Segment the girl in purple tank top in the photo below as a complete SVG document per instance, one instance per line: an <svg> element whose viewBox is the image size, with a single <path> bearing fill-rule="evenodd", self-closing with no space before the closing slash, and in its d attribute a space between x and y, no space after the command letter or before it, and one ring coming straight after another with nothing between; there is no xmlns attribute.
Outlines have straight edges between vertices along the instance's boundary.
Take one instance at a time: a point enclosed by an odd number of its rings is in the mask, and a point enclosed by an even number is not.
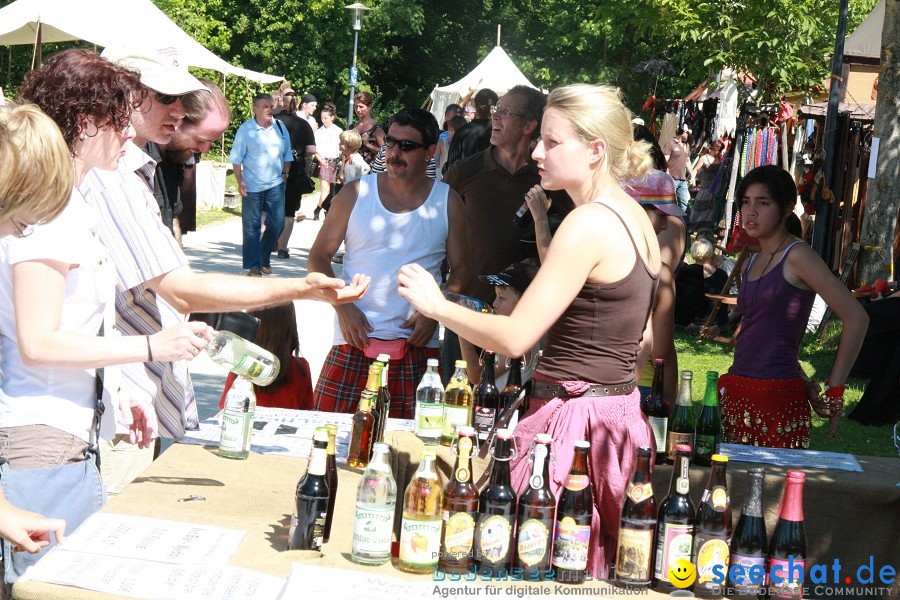
<svg viewBox="0 0 900 600"><path fill-rule="evenodd" d="M818 416L831 419L831 437L835 435L843 407L844 382L859 350L867 327L867 314L813 250L788 231L785 220L793 211L797 195L796 187L788 172L772 165L755 168L740 182L737 195L742 227L759 242L762 250L752 257L744 271L737 304L743 316L732 368L718 380L723 424L726 442L773 447L808 448L811 419L810 404ZM837 353L823 392L814 379L808 381L799 364L798 351L817 292L843 321L843 330Z"/></svg>

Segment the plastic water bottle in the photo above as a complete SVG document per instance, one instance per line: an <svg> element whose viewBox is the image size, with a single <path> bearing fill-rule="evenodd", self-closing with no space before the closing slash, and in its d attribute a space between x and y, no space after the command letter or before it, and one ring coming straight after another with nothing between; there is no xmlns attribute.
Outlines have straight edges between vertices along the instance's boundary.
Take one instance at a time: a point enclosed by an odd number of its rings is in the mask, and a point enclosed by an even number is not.
<svg viewBox="0 0 900 600"><path fill-rule="evenodd" d="M444 389L438 371L438 359L428 359L426 372L416 390L415 425L415 435L421 439L426 445L436 445L440 444L444 405Z"/></svg>

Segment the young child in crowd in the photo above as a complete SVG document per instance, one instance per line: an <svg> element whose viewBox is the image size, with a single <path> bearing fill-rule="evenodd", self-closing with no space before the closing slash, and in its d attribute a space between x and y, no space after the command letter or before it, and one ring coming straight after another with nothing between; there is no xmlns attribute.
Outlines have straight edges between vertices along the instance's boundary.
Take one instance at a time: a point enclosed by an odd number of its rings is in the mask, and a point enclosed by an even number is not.
<svg viewBox="0 0 900 600"><path fill-rule="evenodd" d="M360 178L370 172L370 167L358 152L362 145L362 139L358 131L354 129L350 129L341 132L339 136L339 148L341 153L337 179L331 186L331 191L322 204L314 213L314 220L318 220L320 211L324 210L326 214L330 208L332 200L344 185Z"/></svg>
<svg viewBox="0 0 900 600"><path fill-rule="evenodd" d="M253 386L258 406L304 410L311 410L313 406L313 393L310 368L306 359L299 355L299 342L295 310L293 301L268 308L248 312L261 320L255 344L273 353L280 362L280 371L275 380L267 386ZM236 377L234 373L229 372L219 405L220 408L224 408L225 398Z"/></svg>

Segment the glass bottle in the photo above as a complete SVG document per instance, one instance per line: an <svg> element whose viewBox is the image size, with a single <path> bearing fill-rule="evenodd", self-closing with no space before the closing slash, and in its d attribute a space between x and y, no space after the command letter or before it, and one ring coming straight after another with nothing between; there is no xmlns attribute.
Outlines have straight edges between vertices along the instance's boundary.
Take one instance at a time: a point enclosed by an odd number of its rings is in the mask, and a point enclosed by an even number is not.
<svg viewBox="0 0 900 600"><path fill-rule="evenodd" d="M556 499L550 488L549 480L552 437L543 433L536 436L532 453L532 473L519 497L517 515L516 553L514 566L523 571L523 578L530 580L544 579L549 576L551 556L551 549L556 503Z"/></svg>
<svg viewBox="0 0 900 600"><path fill-rule="evenodd" d="M479 497L478 520L475 530L475 556L480 575L487 577L501 576L510 571L512 559L512 540L516 514L516 494L511 485L509 462L515 458L513 451L514 438L511 429L501 429L496 432L492 455L493 460L489 482Z"/></svg>
<svg viewBox="0 0 900 600"><path fill-rule="evenodd" d="M692 554L692 562L696 568L696 580L694 586L694 595L703 598L720 598L725 588L724 582L716 583L717 574L727 574L729 563L729 539L732 523L730 499L726 481L726 470L728 459L725 455L714 454L711 459L712 466L707 484L702 495L696 521L696 530Z"/></svg>
<svg viewBox="0 0 900 600"><path fill-rule="evenodd" d="M650 394L641 400L641 409L648 418L653 432L656 445L656 464L662 464L666 458L666 434L670 408L670 404L664 390L664 373L665 363L663 359L654 359L654 375Z"/></svg>
<svg viewBox="0 0 900 600"><path fill-rule="evenodd" d="M435 451L426 449L422 452L420 465L405 491L402 517L398 567L402 571L413 573L432 573L437 565L441 542L442 524L442 504L443 496L440 481L435 470Z"/></svg>
<svg viewBox="0 0 900 600"><path fill-rule="evenodd" d="M501 414L505 413L519 395L522 387L522 379L523 357L517 357L510 360L509 373L506 385L500 393L499 405ZM518 410L510 418L506 424L507 429L514 430L518 421Z"/></svg>
<svg viewBox="0 0 900 600"><path fill-rule="evenodd" d="M441 444L449 447L456 436L456 429L461 426L471 426L473 409L472 390L469 384L466 372L467 365L465 360L456 360L455 369L452 377L446 388L441 437Z"/></svg>
<svg viewBox="0 0 900 600"><path fill-rule="evenodd" d="M334 424L326 424L328 438L328 442L326 456L326 478L329 490L329 498L324 535L324 542L326 543L330 540L330 536L338 487L338 474L336 465L335 446L338 427Z"/></svg>
<svg viewBox="0 0 900 600"><path fill-rule="evenodd" d="M650 586L654 537L656 528L657 508L653 492L650 470L651 447L640 447L637 451L637 460L633 476L626 490L621 516L615 568L616 586L634 588Z"/></svg>
<svg viewBox="0 0 900 600"><path fill-rule="evenodd" d="M473 418L475 428L480 442L486 442L499 414L499 392L495 384L495 372L496 354L488 350L484 350L483 357L483 366L480 381L473 389L473 395L475 404Z"/></svg>
<svg viewBox="0 0 900 600"><path fill-rule="evenodd" d="M316 429L313 436L313 445L312 456L307 472L301 479L297 487L294 512L289 533L289 550L321 550L324 539L324 533L329 497L329 493L326 476L327 452L328 438L325 432Z"/></svg>
<svg viewBox="0 0 900 600"><path fill-rule="evenodd" d="M574 455L571 468L561 493L557 509L554 536L552 564L555 572L555 581L567 583L583 583L586 574L593 512L593 493L588 466L588 457L591 444L587 441L575 441L574 446Z"/></svg>
<svg viewBox="0 0 900 600"><path fill-rule="evenodd" d="M347 461L348 466L355 468L365 468L370 458L376 420L376 415L371 411L377 395L382 367L377 363L372 363L369 368L367 383L365 388L361 394L358 411L354 415L352 419L352 429Z"/></svg>
<svg viewBox="0 0 900 600"><path fill-rule="evenodd" d="M803 490L805 475L802 471L792 470L787 472L784 494L779 511L779 518L768 549L766 575L767 584L773 597L798 599L802 597L802 589L806 582L805 571L805 563L807 555L804 525L803 500ZM782 580L777 583L772 579L773 569L775 575Z"/></svg>
<svg viewBox="0 0 900 600"><path fill-rule="evenodd" d="M443 529L439 567L442 571L466 573L473 562L473 552L475 521L477 515L479 495L473 480L471 457L476 447L476 430L471 427L459 427L456 446L457 458L451 481L443 489Z"/></svg>
<svg viewBox="0 0 900 600"><path fill-rule="evenodd" d="M389 448L387 444L377 443L373 449L373 455L357 487L356 510L351 555L351 560L360 564L377 565L388 562L391 557L392 536L397 494L397 486L390 467Z"/></svg>
<svg viewBox="0 0 900 600"><path fill-rule="evenodd" d="M224 409L222 415L222 426L218 454L222 457L234 459L247 459L249 455L249 446L248 441L252 427L250 408L251 404L255 404L255 397L251 383L239 375L234 381L226 396Z"/></svg>
<svg viewBox="0 0 900 600"><path fill-rule="evenodd" d="M675 445L682 444L693 448L696 429L694 411L691 394L692 372L688 370L683 370L681 376L681 382L675 406L671 413L668 424L666 446L666 461L672 463L675 459Z"/></svg>
<svg viewBox="0 0 900 600"><path fill-rule="evenodd" d="M390 411L391 399L388 388L388 378L390 357L386 354L380 354L375 361L382 365L381 371L380 384L377 394L376 405L378 408L376 416L377 418L374 442L383 442L385 430Z"/></svg>
<svg viewBox="0 0 900 600"><path fill-rule="evenodd" d="M448 290L444 290L443 294L446 299L476 312L489 313L487 314L493 313L493 307L488 303L476 298L456 293Z"/></svg>
<svg viewBox="0 0 900 600"><path fill-rule="evenodd" d="M730 562L732 566L741 566L741 571L736 573L737 577L729 577L728 584L733 587L734 595L754 597L760 592L762 582L754 584L750 578L750 572L753 568L760 577L764 577L768 544L765 520L763 514L763 487L766 470L758 466L748 470L748 490L741 514L730 543Z"/></svg>
<svg viewBox="0 0 900 600"><path fill-rule="evenodd" d="M427 369L416 390L415 435L421 439L425 445L436 445L440 443L441 432L444 407L444 389L438 371L438 359L427 359Z"/></svg>
<svg viewBox="0 0 900 600"><path fill-rule="evenodd" d="M280 368L279 360L274 354L244 339L229 331L216 331L206 347L207 354L214 362L260 386L265 386L271 383L277 376Z"/></svg>
<svg viewBox="0 0 900 600"><path fill-rule="evenodd" d="M690 497L689 466L691 447L684 444L678 444L675 449L676 457L668 494L660 504L657 521L657 538L656 555L653 580L652 584L653 588L662 592L670 592L678 589L669 582L669 570L672 564L680 559L690 560L695 520L695 508Z"/></svg>
<svg viewBox="0 0 900 600"><path fill-rule="evenodd" d="M720 410L718 400L718 382L719 374L714 371L708 371L706 389L696 428L696 441L694 461L699 465L708 467L711 463L711 457L717 450L719 445L722 441L722 432Z"/></svg>

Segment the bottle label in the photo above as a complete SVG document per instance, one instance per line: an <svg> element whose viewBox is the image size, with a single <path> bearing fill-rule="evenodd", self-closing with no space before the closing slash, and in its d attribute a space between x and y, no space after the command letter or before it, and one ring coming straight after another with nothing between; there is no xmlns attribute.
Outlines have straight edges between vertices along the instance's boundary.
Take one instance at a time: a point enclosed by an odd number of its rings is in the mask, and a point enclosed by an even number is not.
<svg viewBox="0 0 900 600"><path fill-rule="evenodd" d="M441 519L426 519L422 520L404 517L402 521L399 548L399 559L405 563L420 567L432 567L437 565L440 546L442 523Z"/></svg>
<svg viewBox="0 0 900 600"><path fill-rule="evenodd" d="M696 539L697 551L695 563L697 574L697 583L701 585L707 583L719 585L712 580L716 577L713 570L718 564L721 568L721 573L727 573L729 561L729 550L727 542L722 538L714 538L710 539L698 534Z"/></svg>
<svg viewBox="0 0 900 600"><path fill-rule="evenodd" d="M641 581L647 581L651 578L650 569L650 564L652 553L653 531L633 529L621 527L619 533L616 563L616 577L623 579Z"/></svg>
<svg viewBox="0 0 900 600"><path fill-rule="evenodd" d="M429 403L421 402L418 406L418 412L416 424L416 436L428 438L436 438L440 437L444 410L444 405L439 403Z"/></svg>
<svg viewBox="0 0 900 600"><path fill-rule="evenodd" d="M479 526L480 533L479 540L479 559L495 563L502 561L509 555L512 530L512 524L509 517L498 515L493 515L482 521Z"/></svg>
<svg viewBox="0 0 900 600"><path fill-rule="evenodd" d="M752 557L736 554L731 554L730 561L732 565L736 565L741 567L741 571L736 573L732 580L734 584L738 589L740 593L750 593L749 590L755 590L761 586L760 583L753 583L750 576L750 570L754 567L759 567L758 572L759 576L764 576L765 572L765 557ZM757 577L760 582L762 580Z"/></svg>
<svg viewBox="0 0 900 600"><path fill-rule="evenodd" d="M580 491L586 488L591 483L587 474L569 474L564 485L566 489L573 491Z"/></svg>
<svg viewBox="0 0 900 600"><path fill-rule="evenodd" d="M458 457L458 467L455 473L455 480L462 483L469 481L471 474L469 470L465 466L469 464L469 459L473 444L472 440L468 437L460 437L457 445Z"/></svg>
<svg viewBox="0 0 900 600"><path fill-rule="evenodd" d="M693 449L694 445L694 440L695 436L693 432L689 433L672 432L670 431L667 435L666 452L668 460L675 461L675 446L678 444L685 444L690 445Z"/></svg>
<svg viewBox="0 0 900 600"><path fill-rule="evenodd" d="M583 570L587 568L588 549L590 541L590 525L579 525L570 517L565 517L556 523L552 564L556 567L572 570Z"/></svg>
<svg viewBox="0 0 900 600"><path fill-rule="evenodd" d="M245 354L231 370L231 371L252 381L264 380L274 375L275 368L275 364L266 364L249 354Z"/></svg>
<svg viewBox="0 0 900 600"><path fill-rule="evenodd" d="M634 504L639 504L653 497L653 493L652 484L649 482L641 484L641 483L636 484L629 481L626 491L626 495Z"/></svg>
<svg viewBox="0 0 900 600"><path fill-rule="evenodd" d="M352 549L353 554L390 554L394 514L394 509L390 507L380 508L365 508L357 507L355 518Z"/></svg>
<svg viewBox="0 0 900 600"><path fill-rule="evenodd" d="M659 453L664 452L666 448L666 431L668 422L668 418L664 417L648 417L653 433L656 446L656 451Z"/></svg>
<svg viewBox="0 0 900 600"><path fill-rule="evenodd" d="M461 512L456 512L449 515L445 525L444 552L449 553L452 558L457 560L465 558L471 551L473 547L474 537L474 529L475 525L473 517L467 513Z"/></svg>
<svg viewBox="0 0 900 600"><path fill-rule="evenodd" d="M679 477L676 481L676 491L677 493L685 495L689 493L689 479L683 477Z"/></svg>
<svg viewBox="0 0 900 600"><path fill-rule="evenodd" d="M443 410L442 437L452 438L456 436L456 431L459 426L467 426L471 425L470 418L471 414L470 407L466 406L461 407L448 405L445 404Z"/></svg>
<svg viewBox="0 0 900 600"><path fill-rule="evenodd" d="M672 564L682 558L690 561L691 555L694 526L688 525L661 523L658 535L657 556L655 572L655 577L665 582L669 582L668 572Z"/></svg>
<svg viewBox="0 0 900 600"><path fill-rule="evenodd" d="M796 559L795 558L790 561L773 558L769 558L769 569L767 573L767 582L771 589L774 597L781 598L799 599L802 598L803 585L806 580L805 575L805 561ZM773 573L782 580L778 584L770 577ZM803 582L800 581L799 571L804 571Z"/></svg>
<svg viewBox="0 0 900 600"><path fill-rule="evenodd" d="M544 558L548 550L549 544L549 532L547 526L541 521L537 519L529 519L519 526L518 532L517 549L517 556L523 563L530 567L540 563Z"/></svg>
<svg viewBox="0 0 900 600"><path fill-rule="evenodd" d="M495 409L488 407L476 407L474 413L474 426L478 434L479 439L486 440L495 422L496 413Z"/></svg>
<svg viewBox="0 0 900 600"><path fill-rule="evenodd" d="M730 501L726 488L723 486L715 486L711 489L705 489L701 498L701 502L708 505L716 511L719 512L724 512Z"/></svg>
<svg viewBox="0 0 900 600"><path fill-rule="evenodd" d="M321 551L324 540L324 532L327 513L324 511L317 514L313 525L312 540L309 550ZM295 511L295 513L292 517L290 531L290 539L293 539L293 533L301 525Z"/></svg>
<svg viewBox="0 0 900 600"><path fill-rule="evenodd" d="M220 441L220 450L235 452L242 452L244 449L245 427L248 417L247 413L230 413L227 411L222 414L222 429Z"/></svg>
<svg viewBox="0 0 900 600"><path fill-rule="evenodd" d="M716 436L701 434L696 434L696 441L695 454L698 456L702 456L708 458L714 454L716 450Z"/></svg>

